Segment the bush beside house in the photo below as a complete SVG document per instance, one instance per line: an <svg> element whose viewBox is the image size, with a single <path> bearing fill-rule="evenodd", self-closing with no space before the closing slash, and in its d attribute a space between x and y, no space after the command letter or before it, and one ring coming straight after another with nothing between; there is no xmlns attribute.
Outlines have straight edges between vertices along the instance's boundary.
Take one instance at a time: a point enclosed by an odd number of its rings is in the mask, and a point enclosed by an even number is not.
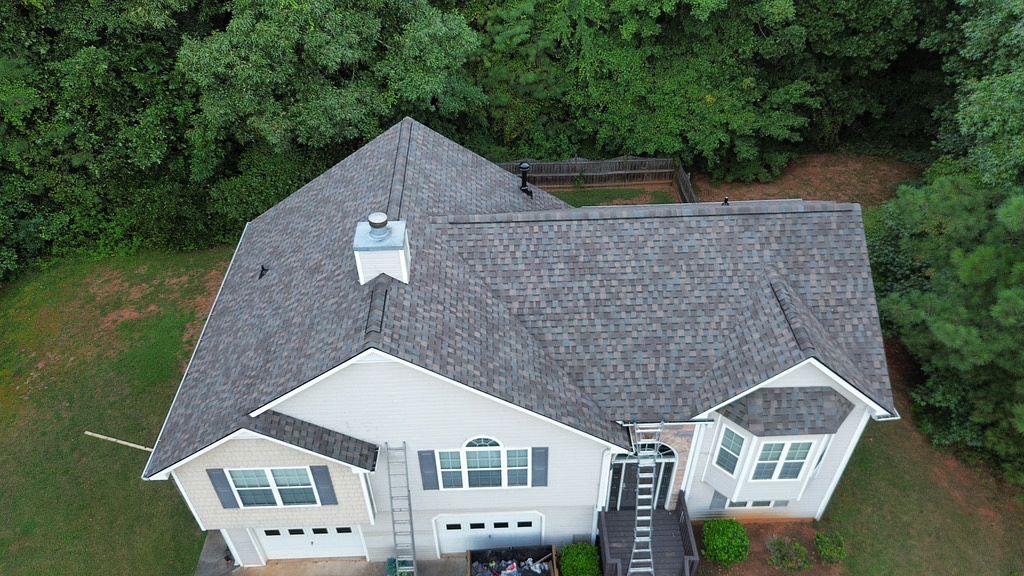
<svg viewBox="0 0 1024 576"><path fill-rule="evenodd" d="M592 544L584 543L574 543L561 549L559 553L559 568L561 576L602 576L598 548Z"/></svg>
<svg viewBox="0 0 1024 576"><path fill-rule="evenodd" d="M703 553L706 559L726 567L745 561L749 557L750 543L746 529L737 521L733 519L721 519L707 521L703 527L703 542L704 548Z"/></svg>

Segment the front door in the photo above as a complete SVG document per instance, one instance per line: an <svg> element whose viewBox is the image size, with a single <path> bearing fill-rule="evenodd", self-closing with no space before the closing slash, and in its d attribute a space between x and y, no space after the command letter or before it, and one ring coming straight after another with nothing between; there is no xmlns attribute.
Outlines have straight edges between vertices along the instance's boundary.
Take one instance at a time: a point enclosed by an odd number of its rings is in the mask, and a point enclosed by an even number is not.
<svg viewBox="0 0 1024 576"><path fill-rule="evenodd" d="M614 510L634 509L636 502L637 460L634 455L618 455L613 460L609 487L608 510ZM665 510L669 501L677 462L674 451L666 445L662 444L659 448L659 455L655 472L655 508Z"/></svg>

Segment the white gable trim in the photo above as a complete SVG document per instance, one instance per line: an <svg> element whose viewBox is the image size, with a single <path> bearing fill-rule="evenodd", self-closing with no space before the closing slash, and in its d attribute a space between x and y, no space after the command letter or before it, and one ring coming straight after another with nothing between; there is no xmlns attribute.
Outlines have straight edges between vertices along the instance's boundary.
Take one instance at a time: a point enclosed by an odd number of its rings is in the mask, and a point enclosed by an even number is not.
<svg viewBox="0 0 1024 576"><path fill-rule="evenodd" d="M855 387L826 366L814 358L809 358L730 398L695 416L693 420L708 418L714 412L725 406L762 388L771 387L787 375L808 364L816 368L831 379L835 385L854 396L864 404L870 408L874 416L891 416L890 412L873 400L861 392Z"/></svg>
<svg viewBox="0 0 1024 576"><path fill-rule="evenodd" d="M243 428L235 431L181 460L149 476L146 480L166 480L170 472L208 452L232 440L256 439L265 440L296 450L300 452L343 465L357 472L372 472L365 469L283 441L248 429Z"/></svg>
<svg viewBox="0 0 1024 576"><path fill-rule="evenodd" d="M204 334L222 291L238 252L238 248L241 244L250 223L247 222L241 234L238 242L230 260L226 271L218 290L210 310L204 323L195 347L193 350L174 397L170 408L161 427L158 437L155 443L153 444L154 448L158 445L164 432L171 413L181 391L182 386L197 352L202 342ZM144 470L148 469L155 451L151 451ZM143 474L142 479L148 479ZM157 476L155 473L149 477ZM167 479L164 475L162 479Z"/></svg>
<svg viewBox="0 0 1024 576"><path fill-rule="evenodd" d="M376 349L371 348L355 356L336 367L251 412L249 416L256 416L272 409L284 401L297 395L341 370L357 362L368 362L391 361L418 371L446 383L536 418L599 443L611 449L615 453L625 453L629 451L612 443L502 399L456 381L437 373L387 353Z"/></svg>

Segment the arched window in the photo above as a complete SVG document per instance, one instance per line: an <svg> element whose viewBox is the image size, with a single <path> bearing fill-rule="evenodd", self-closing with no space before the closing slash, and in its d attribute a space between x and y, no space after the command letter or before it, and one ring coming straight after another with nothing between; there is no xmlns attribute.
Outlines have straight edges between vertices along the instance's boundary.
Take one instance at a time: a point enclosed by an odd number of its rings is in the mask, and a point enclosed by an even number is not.
<svg viewBox="0 0 1024 576"><path fill-rule="evenodd" d="M442 489L516 487L524 487L529 485L530 477L530 449L504 448L498 440L487 437L475 437L467 441L460 450L438 451L438 463Z"/></svg>
<svg viewBox="0 0 1024 576"><path fill-rule="evenodd" d="M466 448L494 447L499 447L500 443L493 439L484 437L479 437L473 439L466 443Z"/></svg>

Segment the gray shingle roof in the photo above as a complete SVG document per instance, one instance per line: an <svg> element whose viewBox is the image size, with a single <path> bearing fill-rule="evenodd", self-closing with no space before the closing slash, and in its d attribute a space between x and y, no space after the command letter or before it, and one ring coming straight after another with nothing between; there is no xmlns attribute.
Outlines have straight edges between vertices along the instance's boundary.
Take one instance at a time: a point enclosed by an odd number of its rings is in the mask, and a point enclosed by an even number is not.
<svg viewBox="0 0 1024 576"><path fill-rule="evenodd" d="M782 388L762 388L730 403L719 410L726 417L759 436L775 436L835 433L853 408L852 404L831 387L786 387Z"/></svg>
<svg viewBox="0 0 1024 576"><path fill-rule="evenodd" d="M248 428L264 435L317 453L328 457L370 471L374 471L378 450L377 445L283 414L269 410L250 420Z"/></svg>
<svg viewBox="0 0 1024 576"><path fill-rule="evenodd" d="M143 476L149 477L237 430L255 425L247 414L370 348L380 349L497 397L615 443L626 445L626 433L607 418L493 295L441 246L429 220L432 215L542 210L567 206L538 188L532 198L520 192L518 178L408 117L251 222L244 232L218 298ZM351 245L356 225L374 211L386 211L391 219L408 221L413 261L409 286L384 277L360 286ZM258 278L261 265L270 269L263 278Z"/></svg>
<svg viewBox="0 0 1024 576"><path fill-rule="evenodd" d="M684 421L814 355L888 410L893 408L859 206L828 202L776 201L689 205L601 207L498 215L451 216L442 220L448 241L475 275L487 279L491 289L556 360L615 420ZM789 321L802 336L799 342Z"/></svg>
<svg viewBox="0 0 1024 576"><path fill-rule="evenodd" d="M888 408L892 403L858 206L795 201L701 205L572 209L539 188L531 199L518 190L518 177L407 118L251 222L242 237L219 296L143 476L151 476L238 429L262 425L247 414L370 348L376 348L619 446L629 446L624 431L614 420L684 420L707 408L716 376L711 363L730 347L750 348L735 373L750 377L805 354L781 310L782 301L806 327L811 350L838 373L858 371L864 391ZM411 279L408 285L383 277L359 286L351 245L356 224L374 210L407 222L412 250ZM322 453L338 449L328 439L299 434L307 448ZM776 298L765 265L774 266L791 290ZM765 325L743 326L748 306L761 306ZM270 270L258 279L261 265Z"/></svg>

